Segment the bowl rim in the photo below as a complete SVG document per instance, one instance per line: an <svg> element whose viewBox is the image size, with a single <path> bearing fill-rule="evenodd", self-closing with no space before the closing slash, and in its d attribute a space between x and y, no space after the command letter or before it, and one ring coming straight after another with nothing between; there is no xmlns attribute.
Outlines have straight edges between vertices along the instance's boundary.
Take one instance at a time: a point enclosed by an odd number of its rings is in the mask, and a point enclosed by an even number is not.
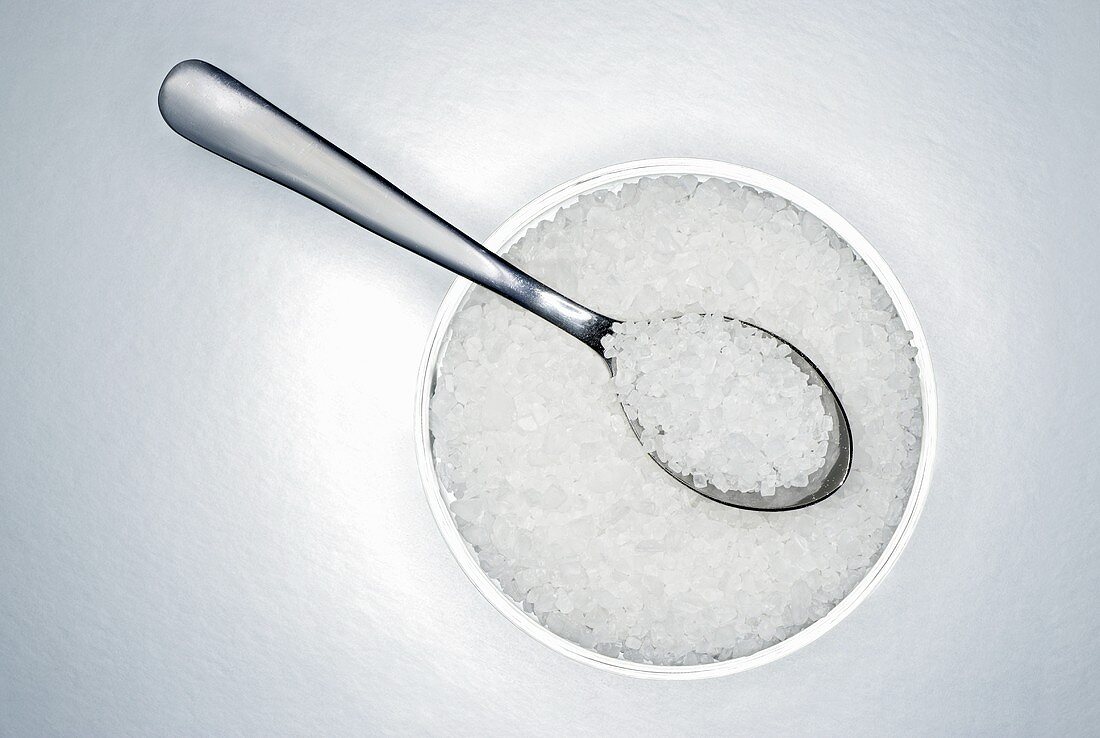
<svg viewBox="0 0 1100 738"><path fill-rule="evenodd" d="M891 570L911 536L926 500L934 463L937 428L936 388L926 339L908 295L876 249L843 217L815 197L778 177L750 168L716 160L697 158L651 158L615 164L581 175L547 191L516 211L491 233L483 245L494 253L513 243L530 228L587 192L640 178L665 175L711 177L730 180L781 196L816 216L835 231L867 263L887 291L906 329L912 331L922 395L921 402L923 421L921 445L913 486L899 523L873 566L854 588L824 616L789 638L749 655L707 664L670 666L636 663L600 654L557 635L526 613L485 574L469 545L461 535L449 511L433 460L429 423L430 400L438 362L446 343L449 325L472 283L461 277L455 279L438 308L418 372L414 424L417 463L424 490L436 524L463 573L496 610L532 638L571 659L610 672L646 679L686 680L716 677L739 673L772 662L802 648L833 628L864 600Z"/></svg>

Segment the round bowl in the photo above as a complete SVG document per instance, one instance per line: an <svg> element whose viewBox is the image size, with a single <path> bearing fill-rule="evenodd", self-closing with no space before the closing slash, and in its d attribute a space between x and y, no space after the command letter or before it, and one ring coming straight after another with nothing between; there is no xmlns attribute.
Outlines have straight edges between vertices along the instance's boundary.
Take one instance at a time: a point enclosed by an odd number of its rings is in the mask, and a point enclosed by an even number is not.
<svg viewBox="0 0 1100 738"><path fill-rule="evenodd" d="M485 243L485 247L501 254L533 226L576 201L583 194L648 177L664 175L692 175L730 180L781 196L814 215L841 236L870 267L889 294L906 329L912 332L919 372L923 425L919 460L912 489L900 522L875 563L856 587L822 618L785 640L750 655L715 663L684 666L668 666L636 663L606 656L585 648L551 632L514 602L482 571L475 554L458 531L448 508L448 494L438 479L433 458L428 406L434 387L438 362L449 335L450 322L472 284L464 279L456 279L439 308L420 369L414 419L418 465L429 505L442 535L465 575L500 613L534 639L573 660L615 673L650 679L696 679L733 674L771 662L793 652L823 635L862 602L893 566L910 537L927 496L933 462L937 427L935 386L926 341L913 307L901 286L878 252L842 217L814 197L779 178L748 168L718 161L689 158L663 158L629 162L597 170L556 187L520 209L495 230Z"/></svg>

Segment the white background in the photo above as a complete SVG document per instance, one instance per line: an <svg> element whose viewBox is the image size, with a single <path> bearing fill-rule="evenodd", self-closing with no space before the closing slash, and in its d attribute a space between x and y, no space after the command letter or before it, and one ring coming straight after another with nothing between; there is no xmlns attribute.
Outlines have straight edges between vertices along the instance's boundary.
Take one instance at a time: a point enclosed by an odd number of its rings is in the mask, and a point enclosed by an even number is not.
<svg viewBox="0 0 1100 738"><path fill-rule="evenodd" d="M1097 449L1100 190L1100 7L1094 2L496 2L139 2L0 2L0 735L522 734L1085 734L1100 724L1096 608L1100 600L1100 463ZM841 626L788 659L742 675L696 683L645 682L598 672L550 652L504 621L463 577L433 525L417 478L412 429L416 368L449 274L176 137L157 116L156 89L173 62L196 55L218 64L365 161L478 239L550 186L601 166L649 156L700 156L753 166L807 189L852 222L884 255L911 297L928 337L941 395L941 437L931 496L909 547L883 585Z"/></svg>

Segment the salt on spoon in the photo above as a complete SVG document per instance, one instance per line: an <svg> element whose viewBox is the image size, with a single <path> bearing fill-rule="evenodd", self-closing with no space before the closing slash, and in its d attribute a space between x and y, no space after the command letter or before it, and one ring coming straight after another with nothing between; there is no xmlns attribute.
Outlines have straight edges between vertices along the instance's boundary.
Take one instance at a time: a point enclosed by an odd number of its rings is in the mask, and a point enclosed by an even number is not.
<svg viewBox="0 0 1100 738"><path fill-rule="evenodd" d="M201 60L188 60L174 66L160 88L159 106L166 123L182 136L224 158L300 193L363 227L505 297L572 335L600 355L615 375L615 360L604 356L604 339L625 324L593 311L552 290L488 250L390 184L386 180L291 117L223 71ZM808 382L820 389L824 410L832 419L833 427L826 461L801 483L800 475L795 475L791 486L754 485L752 489L720 489L703 474L691 479L690 468L675 469L653 451L650 455L672 476L706 497L728 505L757 510L792 510L824 500L842 485L852 464L850 430L843 408L825 377L809 359L779 336L767 334L791 350L790 361L804 373ZM632 427L643 443L650 432L626 411Z"/></svg>
<svg viewBox="0 0 1100 738"><path fill-rule="evenodd" d="M804 488L825 464L834 417L825 411L821 387L808 381L808 376L791 360L791 348L756 328L712 314L618 324L604 340L605 356L614 362L616 394L645 449L674 471L690 478L693 486L700 488L710 485L725 492L742 491L771 497L782 488Z"/></svg>

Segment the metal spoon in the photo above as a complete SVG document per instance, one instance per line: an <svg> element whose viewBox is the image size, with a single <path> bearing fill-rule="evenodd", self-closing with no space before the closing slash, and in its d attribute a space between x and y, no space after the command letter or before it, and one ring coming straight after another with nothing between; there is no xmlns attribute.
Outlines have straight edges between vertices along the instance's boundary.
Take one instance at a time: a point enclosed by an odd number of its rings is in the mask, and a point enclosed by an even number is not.
<svg viewBox="0 0 1100 738"><path fill-rule="evenodd" d="M604 358L601 340L618 321L595 312L554 291L480 245L346 153L305 127L231 76L204 61L188 60L175 65L160 87L159 105L163 118L174 131L202 147L305 196L374 233L432 261L508 299L569 333L597 353L614 375L615 365ZM712 486L696 487L688 475L676 473L652 453L658 464L681 483L714 501L740 508L768 511L797 509L823 500L842 486L850 470L852 453L849 423L835 392L820 370L793 345L791 358L821 390L826 412L832 417L834 430L825 464L804 487L779 488L774 495L765 496L755 492L725 492ZM633 420L631 426L636 434L640 431Z"/></svg>

